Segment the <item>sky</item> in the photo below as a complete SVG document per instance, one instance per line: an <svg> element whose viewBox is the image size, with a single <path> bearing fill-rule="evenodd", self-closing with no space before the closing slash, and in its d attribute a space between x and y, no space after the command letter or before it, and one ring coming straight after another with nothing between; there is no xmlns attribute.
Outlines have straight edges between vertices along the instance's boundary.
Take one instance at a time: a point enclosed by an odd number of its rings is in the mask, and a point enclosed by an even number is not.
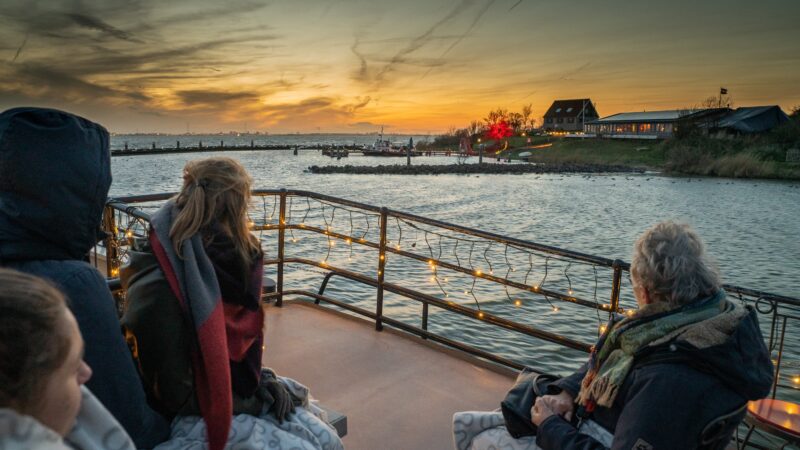
<svg viewBox="0 0 800 450"><path fill-rule="evenodd" d="M117 133L253 131L276 133L376 133L382 125L391 133L439 133L484 118L491 109L504 108L516 112L529 103L538 119L555 99L591 98L602 117L618 112L688 108L727 88L735 106L778 104L787 112L800 103L800 1L676 0L667 1L523 0L289 0L285 1L127 0L2 0L0 7L0 109L26 105L53 107L83 115Z"/></svg>

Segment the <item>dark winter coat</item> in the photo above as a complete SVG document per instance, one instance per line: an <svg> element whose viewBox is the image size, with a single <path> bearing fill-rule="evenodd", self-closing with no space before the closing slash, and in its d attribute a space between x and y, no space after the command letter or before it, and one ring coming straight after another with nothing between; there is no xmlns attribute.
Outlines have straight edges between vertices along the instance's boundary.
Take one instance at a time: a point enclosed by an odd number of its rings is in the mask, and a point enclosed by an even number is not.
<svg viewBox="0 0 800 450"><path fill-rule="evenodd" d="M758 324L756 311L749 306L749 311L726 342L702 350L680 342L670 342L639 358L623 384L611 408L597 407L591 416L593 420L614 434L612 449L693 449L699 446L701 432L713 419L742 407L747 401L763 398L770 392L773 376L773 367ZM538 428L536 444L545 450L558 449L578 449L585 450L606 448L592 438L576 432L575 426L555 414L542 422ZM586 370L585 365L579 371L554 383L555 391L565 390L576 397Z"/></svg>
<svg viewBox="0 0 800 450"><path fill-rule="evenodd" d="M201 411L195 390L191 352L196 340L195 332L190 320L181 308L148 241L142 239L135 242L129 253L129 262L121 268L121 281L127 293L128 307L122 319L123 326L135 337L139 367L154 404L161 412L169 417L180 415L199 415ZM243 264L233 250L233 242L223 237L213 238L213 234L204 240L206 253L213 265L224 304L243 306L251 310L260 310L260 291L253 286L260 286L260 280L251 279L255 268L261 264L261 254L255 255L250 265ZM261 369L261 350L262 342L259 338L251 347L242 361L229 361L233 394L233 414L259 415L263 404L255 395Z"/></svg>
<svg viewBox="0 0 800 450"><path fill-rule="evenodd" d="M35 108L16 108L0 114L0 265L43 277L55 283L66 295L71 310L76 318L85 343L85 360L94 372L87 386L123 426L139 448L150 448L168 438L169 428L167 422L147 405L141 383L120 330L114 302L103 276L84 259L101 236L100 225L102 212L111 181L108 133L102 126L64 112Z"/></svg>

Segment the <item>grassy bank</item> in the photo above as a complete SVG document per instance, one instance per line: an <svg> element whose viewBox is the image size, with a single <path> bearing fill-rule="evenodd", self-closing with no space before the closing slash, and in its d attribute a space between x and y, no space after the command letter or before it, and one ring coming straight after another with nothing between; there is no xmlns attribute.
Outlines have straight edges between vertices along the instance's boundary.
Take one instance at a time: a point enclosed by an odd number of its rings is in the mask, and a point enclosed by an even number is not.
<svg viewBox="0 0 800 450"><path fill-rule="evenodd" d="M665 158L664 152L658 142L646 141L647 142L603 139L579 139L551 138L549 142L534 144L530 147L524 147L514 148L501 153L501 156L516 159L527 159L532 162L547 163L579 163L623 165L651 169L658 169L664 166Z"/></svg>
<svg viewBox="0 0 800 450"><path fill-rule="evenodd" d="M680 175L684 174L744 178L800 179L800 164L785 162L787 146L773 143L758 138L729 140L700 137L689 140L674 139L663 141L638 141L603 139L554 138L548 143L514 148L501 152L501 156L513 159L526 159L531 162L545 163L602 164L621 165L662 171L669 174Z"/></svg>

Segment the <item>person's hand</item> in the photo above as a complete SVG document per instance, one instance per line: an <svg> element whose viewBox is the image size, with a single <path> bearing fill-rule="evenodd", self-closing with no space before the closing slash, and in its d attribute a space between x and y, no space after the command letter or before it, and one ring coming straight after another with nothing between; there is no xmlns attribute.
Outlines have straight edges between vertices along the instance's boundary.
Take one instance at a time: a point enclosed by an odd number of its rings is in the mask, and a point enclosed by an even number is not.
<svg viewBox="0 0 800 450"><path fill-rule="evenodd" d="M546 398L548 396L544 396L536 399L536 400L531 410L531 422L538 427L538 426L548 418L556 414L550 404L552 402Z"/></svg>
<svg viewBox="0 0 800 450"><path fill-rule="evenodd" d="M543 396L547 401L554 413L564 417L564 420L571 421L575 406L573 397L566 391L562 390L559 394L553 395L547 395Z"/></svg>
<svg viewBox="0 0 800 450"><path fill-rule="evenodd" d="M266 389L271 395L274 400L274 403L270 411L276 418L281 423L288 418L291 413L294 412L294 407L290 393L280 382L274 379L270 379L266 384Z"/></svg>
<svg viewBox="0 0 800 450"><path fill-rule="evenodd" d="M288 418L291 413L295 411L292 397L290 393L275 377L262 374L262 378L256 394L264 403L270 413L281 423Z"/></svg>

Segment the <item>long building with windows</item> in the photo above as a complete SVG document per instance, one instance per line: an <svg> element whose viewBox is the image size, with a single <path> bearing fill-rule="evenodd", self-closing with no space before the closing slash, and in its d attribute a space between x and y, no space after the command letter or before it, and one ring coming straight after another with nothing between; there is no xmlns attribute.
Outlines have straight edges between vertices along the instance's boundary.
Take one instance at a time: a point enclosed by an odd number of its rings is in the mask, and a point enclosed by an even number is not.
<svg viewBox="0 0 800 450"><path fill-rule="evenodd" d="M712 109L689 110L674 110L619 113L585 123L584 132L599 137L638 139L660 139L672 137L679 125L679 121L690 121L699 123L717 120L729 112L728 108L710 108Z"/></svg>

